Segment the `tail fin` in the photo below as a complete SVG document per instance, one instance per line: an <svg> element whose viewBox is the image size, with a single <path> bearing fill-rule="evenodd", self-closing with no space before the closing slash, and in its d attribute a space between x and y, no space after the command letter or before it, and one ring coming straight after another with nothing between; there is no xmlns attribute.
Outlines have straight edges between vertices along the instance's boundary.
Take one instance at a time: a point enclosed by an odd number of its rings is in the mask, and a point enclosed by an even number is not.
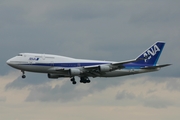
<svg viewBox="0 0 180 120"><path fill-rule="evenodd" d="M143 64L154 65L152 66L156 65L157 62L160 56L165 44L165 42L156 41L158 42L155 43L145 51L136 58L136 59L140 59L140 60L135 62L135 63L139 64Z"/></svg>

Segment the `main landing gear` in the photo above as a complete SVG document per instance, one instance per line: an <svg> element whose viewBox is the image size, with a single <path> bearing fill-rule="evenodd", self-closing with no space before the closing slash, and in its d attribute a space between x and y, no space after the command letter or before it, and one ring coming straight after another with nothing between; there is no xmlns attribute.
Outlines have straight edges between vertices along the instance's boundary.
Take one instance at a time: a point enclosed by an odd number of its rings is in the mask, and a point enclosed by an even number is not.
<svg viewBox="0 0 180 120"><path fill-rule="evenodd" d="M75 78L73 77L71 78L72 84L76 84Z"/></svg>
<svg viewBox="0 0 180 120"><path fill-rule="evenodd" d="M26 78L25 72L24 71L20 71L22 72L22 77L23 79Z"/></svg>
<svg viewBox="0 0 180 120"><path fill-rule="evenodd" d="M87 83L90 83L91 82L89 78L87 77L81 77L80 79L80 83L85 83L83 84Z"/></svg>
<svg viewBox="0 0 180 120"><path fill-rule="evenodd" d="M80 77L80 83L85 83L83 84L87 83L90 83L91 82L89 78L87 77ZM72 84L76 84L75 78L73 77L69 80L71 80Z"/></svg>

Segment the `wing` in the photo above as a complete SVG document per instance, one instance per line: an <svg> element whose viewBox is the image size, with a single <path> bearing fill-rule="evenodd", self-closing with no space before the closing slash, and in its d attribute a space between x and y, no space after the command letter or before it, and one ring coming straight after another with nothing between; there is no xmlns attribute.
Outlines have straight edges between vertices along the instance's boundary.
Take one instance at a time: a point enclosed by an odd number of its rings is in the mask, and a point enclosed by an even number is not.
<svg viewBox="0 0 180 120"><path fill-rule="evenodd" d="M129 63L137 61L137 59L135 60L134 58L133 60L129 60L120 62L114 62L105 64L90 66L84 66L77 68L69 68L57 67L53 67L48 70L51 72L62 73L67 74L72 72L73 71L71 70L76 71L80 70L80 72L79 72L81 76L91 76L95 77L105 73L111 71L118 69L121 69L125 67L122 65Z"/></svg>
<svg viewBox="0 0 180 120"><path fill-rule="evenodd" d="M106 64L100 65L88 66L82 67L87 70L94 69L98 69L100 67L106 68L104 67L108 68L108 66L111 70L110 71L116 70L117 69L121 69L125 67L123 65L128 63L137 62L135 61L145 60L143 59L132 59L134 60L130 60L118 62L114 62Z"/></svg>
<svg viewBox="0 0 180 120"><path fill-rule="evenodd" d="M112 71L119 69L123 69L124 68L124 64L130 63L133 62L140 60L138 59L132 59L134 60L130 60L118 62L114 62L106 64L98 65L91 66L87 66L83 67L84 74L90 75L94 77L104 74L107 72Z"/></svg>
<svg viewBox="0 0 180 120"><path fill-rule="evenodd" d="M118 62L114 62L105 64L98 65L88 66L84 66L76 68L70 68L54 67L49 69L49 71L54 71L58 73L69 74L76 73L73 75L85 76L89 76L96 77L106 73L107 72L113 71L118 69L122 69L124 68L124 64L135 62L141 60L145 60L143 59L134 59L130 60Z"/></svg>

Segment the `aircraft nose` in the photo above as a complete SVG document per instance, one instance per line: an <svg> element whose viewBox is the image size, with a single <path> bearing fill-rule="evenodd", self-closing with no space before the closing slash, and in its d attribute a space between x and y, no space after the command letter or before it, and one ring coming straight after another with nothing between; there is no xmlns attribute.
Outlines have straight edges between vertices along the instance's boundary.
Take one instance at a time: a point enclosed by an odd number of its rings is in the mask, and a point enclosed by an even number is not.
<svg viewBox="0 0 180 120"><path fill-rule="evenodd" d="M11 66L12 67L17 68L18 66L18 62L16 57L12 57L14 58L11 58L6 61L7 65Z"/></svg>
<svg viewBox="0 0 180 120"><path fill-rule="evenodd" d="M9 65L11 65L11 59L10 59L5 62Z"/></svg>
<svg viewBox="0 0 180 120"><path fill-rule="evenodd" d="M10 58L12 59L9 59L5 62L10 66L14 66L14 58Z"/></svg>

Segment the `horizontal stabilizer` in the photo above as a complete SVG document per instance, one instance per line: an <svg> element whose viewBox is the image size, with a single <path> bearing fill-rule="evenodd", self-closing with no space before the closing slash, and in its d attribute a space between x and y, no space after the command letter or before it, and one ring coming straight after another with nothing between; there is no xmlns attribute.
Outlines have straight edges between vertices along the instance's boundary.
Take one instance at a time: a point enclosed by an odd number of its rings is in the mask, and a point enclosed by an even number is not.
<svg viewBox="0 0 180 120"><path fill-rule="evenodd" d="M172 65L170 64L165 64L163 65L151 66L149 66L141 68L142 69L155 69L164 67Z"/></svg>

